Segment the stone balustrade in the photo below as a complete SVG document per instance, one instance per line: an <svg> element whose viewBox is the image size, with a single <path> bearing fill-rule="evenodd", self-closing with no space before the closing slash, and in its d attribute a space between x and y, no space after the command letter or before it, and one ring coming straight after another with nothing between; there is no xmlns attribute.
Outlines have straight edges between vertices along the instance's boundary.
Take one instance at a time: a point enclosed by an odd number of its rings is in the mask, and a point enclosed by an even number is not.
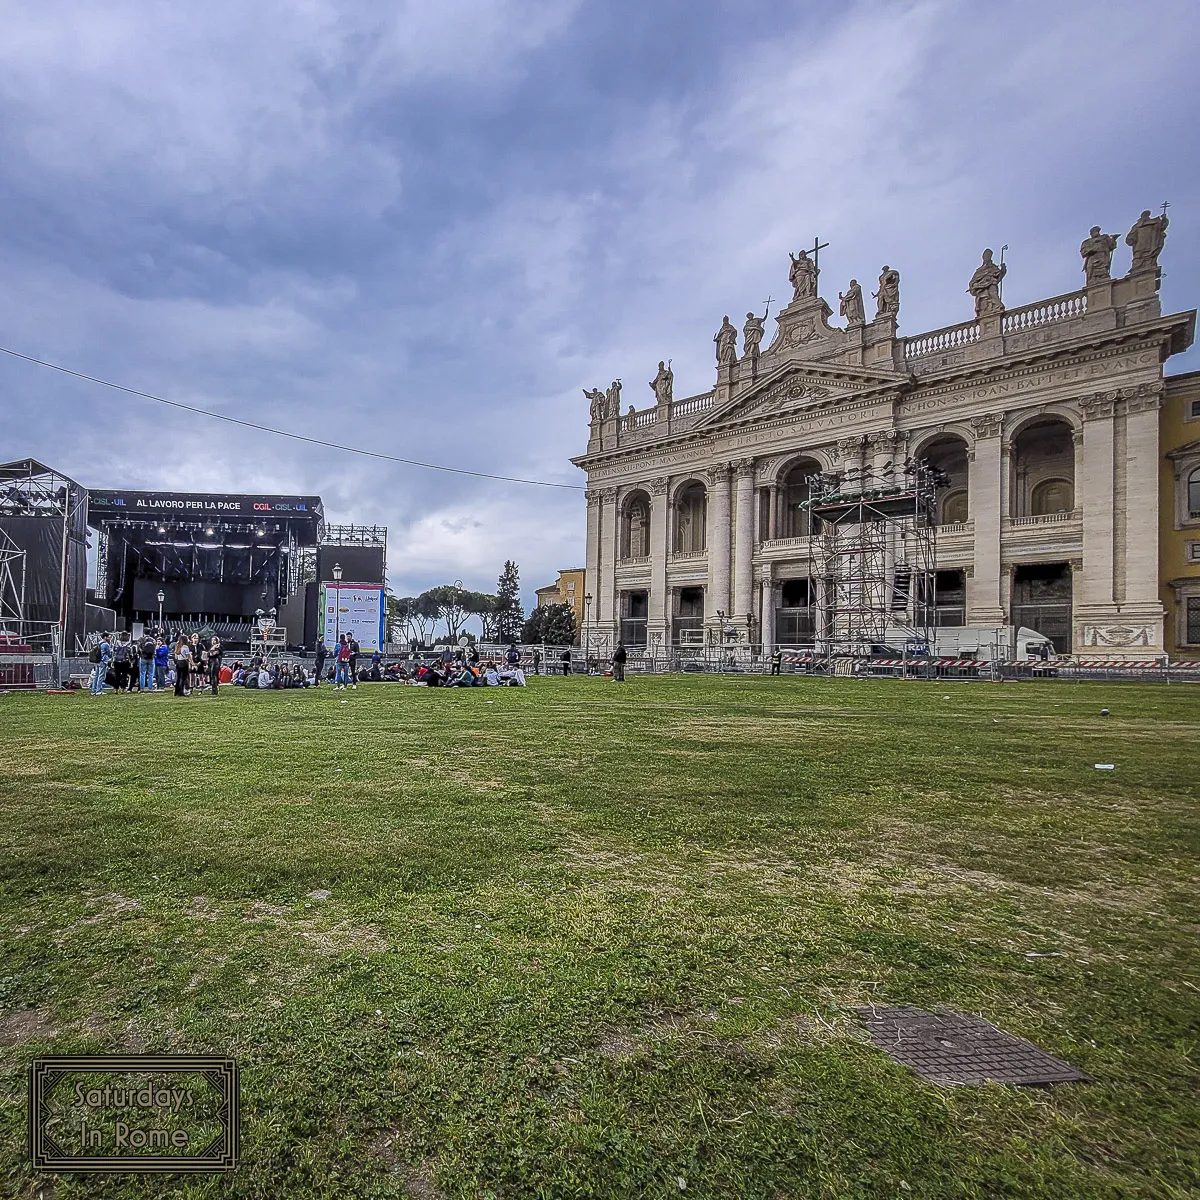
<svg viewBox="0 0 1200 1200"><path fill-rule="evenodd" d="M1080 520L1083 514L1078 509L1073 511L1031 516L1015 517L1010 519L1009 524L1013 527L1022 527L1051 524L1064 523Z"/></svg>
<svg viewBox="0 0 1200 1200"><path fill-rule="evenodd" d="M970 321L906 339L904 345L904 358L910 360L955 349L979 340L980 332L979 321Z"/></svg>
<svg viewBox="0 0 1200 1200"><path fill-rule="evenodd" d="M1087 293L1081 290L1006 311L1002 317L1002 333L1013 333L1027 330L1035 327L1086 315L1087 309Z"/></svg>

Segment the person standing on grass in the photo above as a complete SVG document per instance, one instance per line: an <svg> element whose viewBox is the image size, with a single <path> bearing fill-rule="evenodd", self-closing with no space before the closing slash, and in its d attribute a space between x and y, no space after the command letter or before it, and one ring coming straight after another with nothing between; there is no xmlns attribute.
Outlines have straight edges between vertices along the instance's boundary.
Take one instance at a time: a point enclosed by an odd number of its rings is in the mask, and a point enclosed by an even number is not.
<svg viewBox="0 0 1200 1200"><path fill-rule="evenodd" d="M569 649L563 652L561 657L562 669L562 674L568 677L571 673L571 653Z"/></svg>
<svg viewBox="0 0 1200 1200"><path fill-rule="evenodd" d="M222 658L223 654L219 637L214 635L208 649L208 672L211 691L212 695L217 696L219 688Z"/></svg>
<svg viewBox="0 0 1200 1200"><path fill-rule="evenodd" d="M126 635L117 635L117 641L113 653L113 671L115 678L115 688L117 692L128 691L131 677L131 648L126 639Z"/></svg>
<svg viewBox="0 0 1200 1200"><path fill-rule="evenodd" d="M154 674L155 688L159 690L165 689L167 685L167 676L170 664L170 649L165 635L159 633L154 653Z"/></svg>
<svg viewBox="0 0 1200 1200"><path fill-rule="evenodd" d="M612 676L614 682L625 682L625 668L627 660L627 653L622 641L618 641L612 656Z"/></svg>
<svg viewBox="0 0 1200 1200"><path fill-rule="evenodd" d="M322 635L318 634L314 646L315 665L314 686L318 686L321 680L325 662L327 655L327 648Z"/></svg>
<svg viewBox="0 0 1200 1200"><path fill-rule="evenodd" d="M337 650L335 680L335 690L345 690L350 676L350 666L351 654L347 636L343 634L339 639Z"/></svg>
<svg viewBox="0 0 1200 1200"><path fill-rule="evenodd" d="M144 692L153 691L155 684L155 665L156 643L154 638L148 633L144 633L138 644L139 691Z"/></svg>
<svg viewBox="0 0 1200 1200"><path fill-rule="evenodd" d="M777 676L781 674L782 654L781 649L776 648L771 656L770 675Z"/></svg>
<svg viewBox="0 0 1200 1200"><path fill-rule="evenodd" d="M193 659L191 647L185 636L181 633L174 649L174 658L175 676L174 695L179 696L185 696L189 694L189 687L190 669Z"/></svg>
<svg viewBox="0 0 1200 1200"><path fill-rule="evenodd" d="M512 670L517 668L519 664L520 656L518 651L514 643L511 642L506 654L506 661L509 669Z"/></svg>
<svg viewBox="0 0 1200 1200"><path fill-rule="evenodd" d="M93 668L90 690L93 695L103 694L107 674L113 653L112 647L106 635L101 634L101 640L97 646L92 649L91 660Z"/></svg>
<svg viewBox="0 0 1200 1200"><path fill-rule="evenodd" d="M532 653L532 661L533 673L536 675L540 675L541 653L539 649L535 647Z"/></svg>
<svg viewBox="0 0 1200 1200"><path fill-rule="evenodd" d="M349 661L349 675L351 686L356 688L357 684L357 664L359 655L361 651L359 643L351 633L348 640L350 654Z"/></svg>

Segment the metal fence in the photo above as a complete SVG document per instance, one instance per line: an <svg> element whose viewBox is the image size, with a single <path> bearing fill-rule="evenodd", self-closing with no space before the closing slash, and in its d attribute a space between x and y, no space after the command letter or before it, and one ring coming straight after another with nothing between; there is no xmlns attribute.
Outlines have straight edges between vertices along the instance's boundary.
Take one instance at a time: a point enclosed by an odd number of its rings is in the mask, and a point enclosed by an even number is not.
<svg viewBox="0 0 1200 1200"><path fill-rule="evenodd" d="M744 644L720 646L634 648L628 651L627 675L690 673L741 675L804 675L822 678L888 678L919 681L1016 681L1200 683L1200 661L1143 660L1130 662L1062 657L1049 660L988 660L957 658L888 658L846 655L825 656L809 647L779 647L779 662L775 665L772 653ZM48 689L86 683L94 667L86 657L2 652L0 648L0 690ZM519 664L528 675L603 674L611 670L610 657L579 647L540 645L518 645ZM458 652L440 648L384 655L384 662L427 663L453 656ZM309 653L274 653L270 660L313 667L313 655ZM509 647L497 645L479 645L481 660L505 661ZM371 655L362 655L359 661L360 674L369 668ZM326 669L334 664L329 656Z"/></svg>

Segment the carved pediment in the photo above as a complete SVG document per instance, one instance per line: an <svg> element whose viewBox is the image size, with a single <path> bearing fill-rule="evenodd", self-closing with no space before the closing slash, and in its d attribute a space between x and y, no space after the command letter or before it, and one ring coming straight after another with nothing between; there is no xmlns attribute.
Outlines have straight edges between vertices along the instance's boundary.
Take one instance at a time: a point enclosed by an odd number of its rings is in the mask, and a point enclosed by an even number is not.
<svg viewBox="0 0 1200 1200"><path fill-rule="evenodd" d="M888 375L851 368L824 369L814 364L794 364L780 369L741 392L719 408L712 410L696 428L708 428L766 419L791 412L801 412L893 390L907 382L906 375Z"/></svg>

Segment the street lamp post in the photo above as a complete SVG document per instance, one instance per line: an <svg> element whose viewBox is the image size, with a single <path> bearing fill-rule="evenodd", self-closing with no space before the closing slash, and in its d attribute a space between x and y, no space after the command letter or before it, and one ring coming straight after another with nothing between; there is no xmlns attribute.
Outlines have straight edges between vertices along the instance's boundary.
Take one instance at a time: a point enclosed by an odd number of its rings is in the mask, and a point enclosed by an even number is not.
<svg viewBox="0 0 1200 1200"><path fill-rule="evenodd" d="M343 574L340 564L335 563L332 569L332 574L335 586L334 590L335 598L335 657L337 652L337 647L340 643L340 584Z"/></svg>
<svg viewBox="0 0 1200 1200"><path fill-rule="evenodd" d="M592 600L592 595L588 592L584 597L585 611L584 636L585 662L590 660L590 607Z"/></svg>
<svg viewBox="0 0 1200 1200"><path fill-rule="evenodd" d="M165 595L164 591L160 589L157 594L158 608L158 631L159 635L165 634L163 623L163 606L165 599Z"/></svg>

